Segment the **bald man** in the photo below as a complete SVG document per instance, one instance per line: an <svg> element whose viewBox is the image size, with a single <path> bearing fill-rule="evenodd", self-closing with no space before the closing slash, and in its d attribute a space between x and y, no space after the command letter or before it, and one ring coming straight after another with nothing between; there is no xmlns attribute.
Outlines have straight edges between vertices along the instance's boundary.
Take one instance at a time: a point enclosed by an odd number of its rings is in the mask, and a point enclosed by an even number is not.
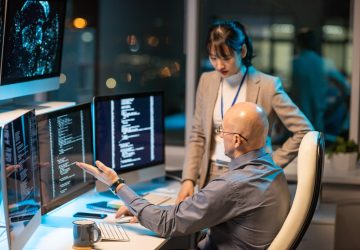
<svg viewBox="0 0 360 250"><path fill-rule="evenodd" d="M264 149L269 124L266 115L262 109L253 103L238 103L228 110L224 117L223 126L216 130L224 139L225 154L232 159L229 165L229 172L211 181L203 189L176 205L170 206L155 206L139 196L120 180L115 172L97 160L97 168L83 163L77 163L77 165L114 189L116 194L126 203L129 210L133 215L137 216L140 223L145 227L157 233L162 237L179 236L193 233L209 227L205 238L198 243L198 249L264 249L268 247L281 227L288 213L290 201L289 193L286 180L282 169L275 165L271 157Z"/></svg>

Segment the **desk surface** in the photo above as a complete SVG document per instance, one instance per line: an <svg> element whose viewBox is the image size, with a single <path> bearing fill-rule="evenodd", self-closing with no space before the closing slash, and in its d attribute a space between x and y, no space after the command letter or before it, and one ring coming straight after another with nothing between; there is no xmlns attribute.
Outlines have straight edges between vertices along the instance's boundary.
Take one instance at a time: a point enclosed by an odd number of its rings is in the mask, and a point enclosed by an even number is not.
<svg viewBox="0 0 360 250"><path fill-rule="evenodd" d="M73 239L73 234L72 223L76 218L71 216L76 212L83 211L96 212L95 210L87 209L85 204L97 201L107 201L115 199L118 197L96 193L94 189L84 194L65 205L43 216L41 225L38 228L27 243L24 249L29 250L67 250L72 249ZM113 242L107 241L103 242L99 242L94 245L95 249L137 249L156 249L162 246L166 241L166 239L158 237L155 233L145 228L139 224L130 224L122 224L130 239L130 242ZM161 181L155 184L151 182L149 185L156 188L151 191L151 192L168 195L172 194L175 196L180 184L176 181ZM103 220L95 220L93 221L113 222L115 221L114 214L109 213L107 217Z"/></svg>
<svg viewBox="0 0 360 250"><path fill-rule="evenodd" d="M41 225L36 231L26 245L24 249L31 250L64 250L72 249L73 238L72 223L76 218L71 217L75 212L84 211L97 212L86 208L87 203L99 201L110 201L118 197L96 193L94 189L81 196L67 204L43 216ZM166 242L166 239L158 237L155 233L143 227L139 224L123 224L123 227L126 231L130 239L130 242L100 242L95 244L95 249L158 249ZM360 184L360 168L350 171L339 171L332 169L329 165L325 163L323 181L325 183ZM160 181L139 184L134 187L136 191L146 191L146 189L152 190L151 192L165 195L176 196L180 183L176 181ZM285 173L288 180L296 180L297 161L296 159L285 168ZM115 222L114 214L108 214L108 217L100 221L111 222Z"/></svg>

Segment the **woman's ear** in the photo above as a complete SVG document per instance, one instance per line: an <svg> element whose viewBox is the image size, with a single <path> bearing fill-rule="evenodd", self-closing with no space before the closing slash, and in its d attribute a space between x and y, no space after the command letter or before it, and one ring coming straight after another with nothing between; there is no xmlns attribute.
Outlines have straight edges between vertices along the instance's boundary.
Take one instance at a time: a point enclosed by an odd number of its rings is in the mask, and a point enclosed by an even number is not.
<svg viewBox="0 0 360 250"><path fill-rule="evenodd" d="M244 59L246 57L247 53L247 46L244 44L243 43L241 50L241 58Z"/></svg>

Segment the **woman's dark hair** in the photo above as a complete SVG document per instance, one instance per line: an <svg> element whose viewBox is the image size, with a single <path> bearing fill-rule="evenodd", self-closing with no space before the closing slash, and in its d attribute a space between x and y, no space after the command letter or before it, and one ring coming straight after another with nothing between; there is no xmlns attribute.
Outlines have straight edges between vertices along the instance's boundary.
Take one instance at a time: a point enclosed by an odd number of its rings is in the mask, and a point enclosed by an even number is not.
<svg viewBox="0 0 360 250"><path fill-rule="evenodd" d="M212 48L214 48L217 56L223 57L227 57L230 55L226 51L226 47L231 48L231 55L235 51L240 54L242 47L245 43L247 50L246 56L242 60L247 67L252 65L251 61L253 57L253 48L252 43L246 32L245 28L242 24L237 21L225 20L221 21L216 21L210 28L208 33L207 42L207 48L209 55Z"/></svg>

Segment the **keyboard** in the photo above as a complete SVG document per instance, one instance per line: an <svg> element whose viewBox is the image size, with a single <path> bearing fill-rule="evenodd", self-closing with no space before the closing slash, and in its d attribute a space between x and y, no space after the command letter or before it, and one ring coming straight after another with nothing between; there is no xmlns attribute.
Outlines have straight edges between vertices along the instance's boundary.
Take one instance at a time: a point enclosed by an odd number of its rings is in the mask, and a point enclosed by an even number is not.
<svg viewBox="0 0 360 250"><path fill-rule="evenodd" d="M130 240L126 232L121 225L109 223L101 222L97 224L101 232L101 236L102 240L117 241L130 241Z"/></svg>
<svg viewBox="0 0 360 250"><path fill-rule="evenodd" d="M142 197L146 199L151 203L157 205L163 204L165 202L171 199L172 197L169 196L156 194L152 193L149 193L145 195Z"/></svg>

